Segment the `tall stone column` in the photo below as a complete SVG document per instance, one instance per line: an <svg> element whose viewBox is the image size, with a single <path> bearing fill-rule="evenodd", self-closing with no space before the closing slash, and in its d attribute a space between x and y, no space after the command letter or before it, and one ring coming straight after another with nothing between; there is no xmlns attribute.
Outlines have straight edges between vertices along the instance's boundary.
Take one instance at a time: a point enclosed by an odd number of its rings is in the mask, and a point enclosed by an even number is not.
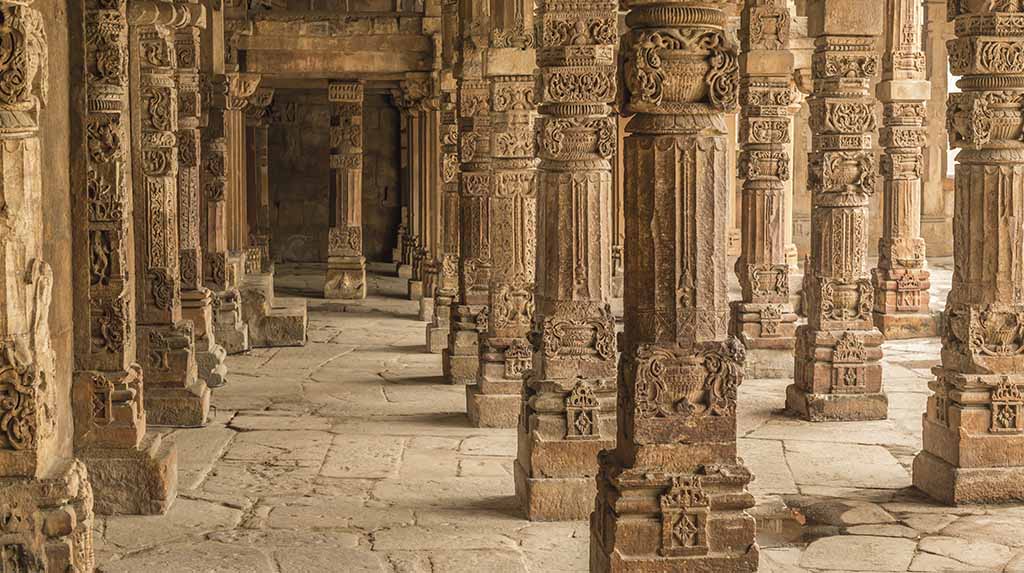
<svg viewBox="0 0 1024 573"><path fill-rule="evenodd" d="M460 45L456 68L457 90L459 183L460 203L459 299L451 310L449 343L443 354L443 370L446 381L455 384L470 384L476 381L479 368L479 337L481 328L485 328L491 265L490 217L484 191L490 187L491 169L491 98L489 82L483 76L485 49L489 41L488 32L490 28L489 14L479 0L472 2L460 2Z"/></svg>
<svg viewBox="0 0 1024 573"><path fill-rule="evenodd" d="M601 453L596 507L591 519L591 572L662 571L754 571L758 563L754 519L745 512L755 503L745 487L752 477L736 455L736 392L743 378L744 346L728 334L727 245L729 180L736 177L728 168L725 113L736 109L739 88L738 47L730 41L723 10L736 4L686 0L652 3L645 0L626 0L628 33L623 39L626 114L632 114L625 143L626 218L625 271L625 331L620 362L617 447Z"/></svg>
<svg viewBox="0 0 1024 573"><path fill-rule="evenodd" d="M432 318L426 329L427 350L433 353L442 353L448 346L452 305L458 296L459 290L458 266L460 247L459 229L460 225L458 135L457 96L452 78L452 90L442 89L441 134L441 175L442 179L440 245L437 257L437 281L434 293L434 306Z"/></svg>
<svg viewBox="0 0 1024 573"><path fill-rule="evenodd" d="M189 2L194 18L175 32L176 74L179 107L178 112L177 150L178 160L178 229L182 316L186 320L192 321L199 378L212 389L226 384L227 368L224 362L227 351L217 343L213 324L212 293L203 285L203 251L200 241L200 216L202 196L200 182L202 98L200 86L200 32L206 25L206 10L194 2Z"/></svg>
<svg viewBox="0 0 1024 573"><path fill-rule="evenodd" d="M262 79L258 74L242 73L228 73L228 88L223 115L226 148L224 156L227 162L226 173L227 177L226 194L226 225L228 256L228 264L232 270L230 274L236 287L240 284L245 272L245 262L250 242L248 216L247 147L246 110Z"/></svg>
<svg viewBox="0 0 1024 573"><path fill-rule="evenodd" d="M521 409L523 376L532 364L532 345L527 341L534 315L534 284L536 247L535 138L533 130L535 110L534 87L532 52L495 42L496 32L488 53L487 70L503 72L489 78L491 107L491 171L487 187L471 190L481 194L481 205L488 213L488 230L490 234L490 274L488 307L482 318L479 344L480 367L475 384L467 386L467 412L472 424L478 427L515 427Z"/></svg>
<svg viewBox="0 0 1024 573"><path fill-rule="evenodd" d="M202 154L201 185L204 203L201 210L202 222L200 236L205 258L203 277L206 285L214 294L214 327L216 339L230 355L246 351L250 348L248 328L241 316L241 298L238 290L239 280L237 269L231 264L229 248L228 206L230 163L228 157L228 144L225 130L228 102L233 99L230 92L243 93L249 88L238 74L214 75L204 71L210 95L209 103L204 105L204 126L201 133Z"/></svg>
<svg viewBox="0 0 1024 573"><path fill-rule="evenodd" d="M947 19L948 2L943 0L924 0L924 39L925 63L931 91L927 104L927 143L925 150L922 196L921 235L925 238L927 254L932 257L947 257L953 255L953 239L949 231L952 225L954 206L954 192L950 174L948 139L946 128L946 97L950 90L949 79L947 41L953 39L953 23Z"/></svg>
<svg viewBox="0 0 1024 573"><path fill-rule="evenodd" d="M1014 55L1024 39L1016 4L983 2L950 2L949 18L955 20L956 38L948 44L950 69L963 93L949 94L948 123L951 147L959 149L955 170L954 257L953 285L946 306L947 327L941 354L941 365L933 369L935 377L923 422L923 450L913 463L913 485L947 504L1019 502L1024 499L1024 284L1024 247L1020 222L1024 216L1024 144L1020 143L1024 119L1024 63Z"/></svg>
<svg viewBox="0 0 1024 573"><path fill-rule="evenodd" d="M920 0L887 0L884 38L883 81L877 85L877 93L884 106L884 126L880 134L885 153L882 159L883 191L883 225L878 247L878 267L873 269L872 277L875 290L874 323L888 339L935 336L936 324L929 310L930 273L926 270L926 246L921 234L921 205L924 169L923 147L927 144L925 124L927 119L926 102L930 97L930 85L926 79L926 64L921 42L923 6Z"/></svg>
<svg viewBox="0 0 1024 573"><path fill-rule="evenodd" d="M366 295L366 275L362 233L362 151L363 139L362 124L363 102L363 85L358 82L332 82L329 87L329 100L332 104L331 135L331 157L330 222L327 275L325 285L325 297L329 299L363 299Z"/></svg>
<svg viewBox="0 0 1024 573"><path fill-rule="evenodd" d="M538 157L537 204L536 312L534 342L540 345L524 387L523 412L519 424L518 456L514 468L517 499L530 520L582 520L593 511L598 452L615 445L617 354L615 323L609 304L612 294L612 221L614 184L612 167L618 132L610 105L616 94L617 1L590 2L585 11L557 0L540 3L537 11L541 36L538 48L539 84Z"/></svg>
<svg viewBox="0 0 1024 573"><path fill-rule="evenodd" d="M612 211L612 297L619 298L623 297L624 281L623 277L624 267L625 212L624 205L624 172L623 143L627 121L616 109L614 117L616 125L616 138L615 157L612 165L615 188L613 192Z"/></svg>
<svg viewBox="0 0 1024 573"><path fill-rule="evenodd" d="M93 571L94 565L92 536L93 516L93 495L86 467L71 454L64 438L72 432L73 422L67 412L67 379L58 379L55 349L51 346L49 315L54 274L44 257L44 239L49 227L43 213L43 160L39 131L40 108L46 103L48 53L44 16L27 2L4 2L0 2L0 15L4 24L0 36L6 54L3 74L9 81L0 95L0 194L4 223L0 236L4 247L0 252L0 281L4 295L0 304L0 433L0 506L3 516L0 528L0 566L6 571ZM64 188L52 188L47 192L68 193Z"/></svg>
<svg viewBox="0 0 1024 573"><path fill-rule="evenodd" d="M210 390L197 374L192 323L182 318L180 259L178 232L178 174L177 139L179 102L175 79L176 56L172 25L181 24L179 11L195 5L140 2L131 6L130 17L132 140L132 180L136 254L136 302L138 325L136 336L146 378L146 413L150 423L174 426L200 426L205 424L209 410Z"/></svg>
<svg viewBox="0 0 1024 573"><path fill-rule="evenodd" d="M253 348L300 346L305 344L308 320L306 299L302 298L279 298L275 297L274 266L270 258L270 237L269 120L274 91L269 88L258 88L248 100L246 115L248 124L246 186L246 214L249 237L245 253L244 272L238 289L241 295L242 317L248 327L249 341Z"/></svg>
<svg viewBox="0 0 1024 573"><path fill-rule="evenodd" d="M798 328L794 384L787 389L787 408L809 421L845 421L883 419L887 416L887 397L882 391L882 334L873 324L874 293L867 269L869 202L875 191L878 163L873 148L873 134L876 129L876 100L871 94L871 83L879 68L879 57L873 48L883 26L883 0L813 0L808 9L809 33L816 38L813 65L814 92L808 103L811 111L812 151L809 157L809 185L812 196L811 250L804 278L804 300L809 323Z"/></svg>
<svg viewBox="0 0 1024 573"><path fill-rule="evenodd" d="M409 200L408 204L406 234L403 243L403 263L404 269L400 269L400 276L408 278L407 295L410 300L421 300L424 294L424 268L427 257L430 182L428 175L430 169L431 151L436 149L437 142L430 142L428 133L436 124L437 99L433 98L433 82L426 78L413 78L401 81L401 88L396 95L396 99L405 116L405 158L403 175Z"/></svg>
<svg viewBox="0 0 1024 573"><path fill-rule="evenodd" d="M783 230L785 258L790 270L790 284L799 284L799 251L794 239L795 231L794 211L795 197L795 168L790 168L790 176L783 181L784 207ZM791 80L790 84L791 98L787 110L789 118L789 133L788 140L784 147L793 167L802 159L796 152L796 139L799 134L795 120L802 108L804 99L801 91L796 87L795 82ZM795 294L791 286L791 298ZM806 153L802 158L806 159Z"/></svg>
<svg viewBox="0 0 1024 573"><path fill-rule="evenodd" d="M136 245L134 234L146 232L133 226L133 210L143 210L145 203L133 202L132 144L135 139L128 110L129 88L129 27L126 2L91 0L85 4L84 75L80 87L85 108L74 115L79 136L73 142L71 181L73 229L74 287L74 364L72 400L75 451L88 467L98 513L153 514L165 512L177 496L177 450L158 433L147 434L147 419L143 389L143 370L137 362ZM167 255L177 257L177 244Z"/></svg>
<svg viewBox="0 0 1024 573"><path fill-rule="evenodd" d="M793 56L786 50L790 34L790 14L785 0L746 0L742 12L742 53L739 60L741 79L740 143L742 147L738 170L742 181L741 220L741 253L735 267L742 293L742 299L732 303L730 331L745 345L747 352L746 375L759 378L787 378L793 375L793 354L797 317L790 302L790 266L786 259L786 207L785 182L791 178L791 157L787 151L792 125L789 108L792 98Z"/></svg>
<svg viewBox="0 0 1024 573"><path fill-rule="evenodd" d="M427 321L433 317L434 293L438 283L440 271L438 257L441 251L440 235L442 222L442 177L441 173L442 159L441 147L442 143L442 114L439 96L426 99L423 114L423 128L422 132L423 152L423 239L421 247L422 259L420 273L422 284L422 291L420 295L420 320Z"/></svg>

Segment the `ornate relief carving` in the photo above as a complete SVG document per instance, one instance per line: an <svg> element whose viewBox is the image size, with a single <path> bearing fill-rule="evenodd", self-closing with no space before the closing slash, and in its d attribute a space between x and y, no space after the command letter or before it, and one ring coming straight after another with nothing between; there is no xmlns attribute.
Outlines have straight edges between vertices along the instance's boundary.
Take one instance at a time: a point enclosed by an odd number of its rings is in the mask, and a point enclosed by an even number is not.
<svg viewBox="0 0 1024 573"><path fill-rule="evenodd" d="M700 476L680 476L671 478L671 486L658 498L661 511L662 533L659 554L663 556L691 556L708 554L709 548L708 543L707 522L710 512L710 499L704 489Z"/></svg>
<svg viewBox="0 0 1024 573"><path fill-rule="evenodd" d="M597 439L601 438L600 421L600 402L594 390L592 383L580 379L565 398L566 426L566 440L573 440Z"/></svg>

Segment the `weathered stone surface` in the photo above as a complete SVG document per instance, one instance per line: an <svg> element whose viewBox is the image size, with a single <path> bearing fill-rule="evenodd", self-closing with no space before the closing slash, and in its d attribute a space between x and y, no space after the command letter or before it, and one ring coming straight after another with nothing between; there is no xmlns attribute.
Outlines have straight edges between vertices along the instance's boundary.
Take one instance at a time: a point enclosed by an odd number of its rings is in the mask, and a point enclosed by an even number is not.
<svg viewBox="0 0 1024 573"><path fill-rule="evenodd" d="M343 478L362 478L367 479L397 477L406 440L399 438L363 436L335 436L320 472L324 477Z"/></svg>
<svg viewBox="0 0 1024 573"><path fill-rule="evenodd" d="M967 540L962 538L941 536L933 536L922 539L918 547L919 551L930 553L953 559L967 566L987 570L1001 570L1015 553L1010 547L977 539Z"/></svg>
<svg viewBox="0 0 1024 573"><path fill-rule="evenodd" d="M878 446L873 446L846 444L833 444L823 449L820 444L808 442L786 441L787 455L797 485L824 485L845 487L884 488L894 489L908 487L910 480L908 473L887 450ZM849 460L858 460L857 464L844 463Z"/></svg>
<svg viewBox="0 0 1024 573"><path fill-rule="evenodd" d="M215 531L232 529L238 525L242 517L242 511L216 504L182 498L177 500L165 515L158 517L123 517L108 521L104 536L108 542L122 549L129 551L156 547L185 535L200 538L204 535Z"/></svg>
<svg viewBox="0 0 1024 573"><path fill-rule="evenodd" d="M165 571L207 571L211 573L229 573L237 571L247 571L255 573L271 573L277 570L271 558L257 547L246 545L205 541L183 544L163 545L141 553L131 555L103 565L102 570L109 573L134 573L140 571L160 572Z"/></svg>
<svg viewBox="0 0 1024 573"><path fill-rule="evenodd" d="M917 543L909 539L866 536L835 536L818 540L810 544L804 552L800 560L800 566L811 569L857 571L876 571L883 572L906 571L914 556Z"/></svg>

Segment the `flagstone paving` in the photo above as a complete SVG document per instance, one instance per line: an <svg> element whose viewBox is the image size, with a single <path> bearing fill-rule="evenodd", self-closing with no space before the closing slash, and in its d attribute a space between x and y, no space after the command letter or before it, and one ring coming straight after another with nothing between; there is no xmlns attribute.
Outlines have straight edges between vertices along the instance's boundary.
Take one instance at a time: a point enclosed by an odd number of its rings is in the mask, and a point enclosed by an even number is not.
<svg viewBox="0 0 1024 573"><path fill-rule="evenodd" d="M179 498L166 516L98 518L95 533L101 572L159 572L534 573L587 571L589 529L587 523L530 523L522 518L513 499L512 461L517 447L514 431L471 428L465 418L464 388L443 384L440 356L423 352L424 323L416 321L416 303L404 300L399 279L371 275L371 298L358 304L310 299L309 343L303 348L264 349L229 358L230 385L215 392L215 418L208 428L169 431L178 444L181 474ZM747 380L741 388L739 450L757 479L750 487L756 496L762 571L1024 571L1024 506L946 508L923 499L910 485L910 465L920 446L920 418L928 393L927 384L940 347L938 339L886 343L885 382L891 405L889 421L810 425L782 414L786 380ZM290 282L279 272L292 294L316 291L300 273Z"/></svg>

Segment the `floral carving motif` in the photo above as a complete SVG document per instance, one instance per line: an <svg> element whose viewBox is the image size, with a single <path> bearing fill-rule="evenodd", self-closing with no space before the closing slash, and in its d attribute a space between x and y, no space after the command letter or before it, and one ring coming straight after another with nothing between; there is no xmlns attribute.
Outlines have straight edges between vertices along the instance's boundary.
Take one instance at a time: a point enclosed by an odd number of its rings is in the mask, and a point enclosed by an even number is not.
<svg viewBox="0 0 1024 573"><path fill-rule="evenodd" d="M17 352L11 340L0 345L0 449L27 450L36 448L38 422L37 395L44 380L33 364L27 363Z"/></svg>

